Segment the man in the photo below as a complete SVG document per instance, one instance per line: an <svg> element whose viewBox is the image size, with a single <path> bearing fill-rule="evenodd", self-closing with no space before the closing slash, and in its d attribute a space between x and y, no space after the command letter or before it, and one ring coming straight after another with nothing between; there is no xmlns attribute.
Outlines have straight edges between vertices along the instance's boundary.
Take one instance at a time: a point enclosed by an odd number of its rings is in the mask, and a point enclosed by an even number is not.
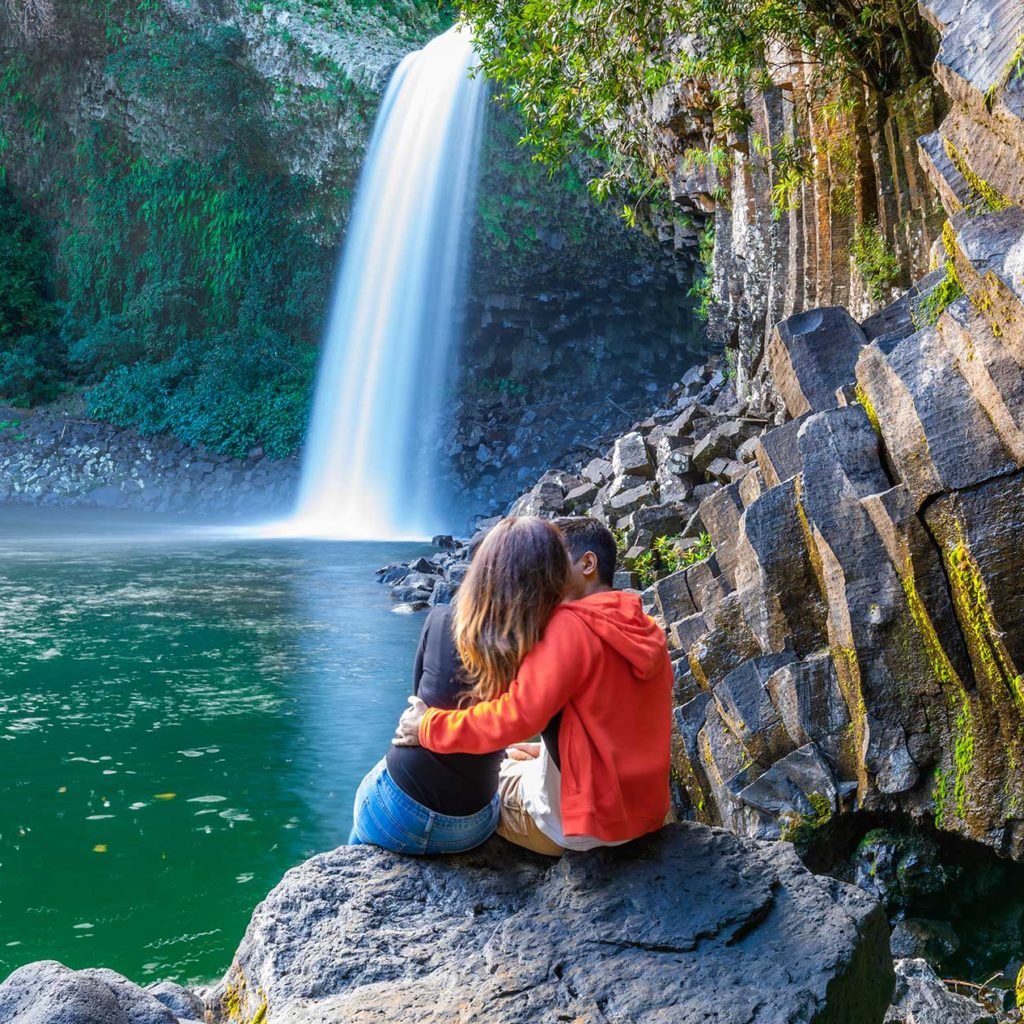
<svg viewBox="0 0 1024 1024"><path fill-rule="evenodd" d="M395 743L417 743L439 753L482 753L504 746L511 748L498 778L502 817L497 831L508 840L544 855L559 856L566 850L588 850L601 845L619 845L660 827L668 810L668 791L672 674L665 637L657 625L643 613L638 596L612 590L616 556L614 537L593 518L558 519L572 563L563 612L571 612L570 626L549 630L524 661L516 678L503 696L460 711L412 708L403 717ZM539 730L543 736L540 744L525 744Z"/></svg>

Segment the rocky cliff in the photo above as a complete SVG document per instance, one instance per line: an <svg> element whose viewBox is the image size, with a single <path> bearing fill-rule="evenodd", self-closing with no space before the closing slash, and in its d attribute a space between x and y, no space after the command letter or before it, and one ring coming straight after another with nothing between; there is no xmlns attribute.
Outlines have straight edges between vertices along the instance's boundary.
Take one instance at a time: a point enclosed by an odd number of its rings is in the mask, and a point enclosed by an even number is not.
<svg viewBox="0 0 1024 1024"><path fill-rule="evenodd" d="M755 395L763 350L774 325L783 317L821 305L842 304L860 320L886 305L929 269L929 249L941 230L942 211L916 155L916 138L935 129L948 104L944 91L925 69L938 43L912 5L901 5L922 71L907 69L900 87L885 90L857 81L844 81L840 69L823 67L816 56L786 47L770 56L770 83L746 91L739 101L738 124L724 131L711 114L707 81L683 79L647 96L645 115L653 141L651 158L667 188L670 206L652 211L653 226L665 243L703 263L710 312L709 331L718 341L736 347L739 388L764 403L768 396ZM685 54L695 43L683 38L675 44Z"/></svg>
<svg viewBox="0 0 1024 1024"><path fill-rule="evenodd" d="M968 0L921 5L943 33L935 74L950 94L951 108L941 126L921 139L921 161L949 216L930 260L936 267L898 301L860 323L842 306L813 309L781 320L772 330L756 380L743 399L689 388L588 464L581 460L546 478L513 508L529 512L590 511L623 533L628 568L643 560L648 607L664 621L677 665L677 782L682 813L756 837L807 837L846 816L897 814L977 841L1011 858L1024 859L1022 795L1024 623L1018 583L1023 476L1024 209L1020 206L1024 14L1018 4ZM763 433L748 409L766 394L777 394L783 425Z"/></svg>

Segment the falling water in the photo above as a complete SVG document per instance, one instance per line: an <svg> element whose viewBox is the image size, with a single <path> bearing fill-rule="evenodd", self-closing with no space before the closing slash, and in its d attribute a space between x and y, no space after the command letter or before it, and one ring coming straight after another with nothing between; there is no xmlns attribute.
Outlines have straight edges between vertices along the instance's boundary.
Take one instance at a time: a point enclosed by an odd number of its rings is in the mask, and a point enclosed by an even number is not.
<svg viewBox="0 0 1024 1024"><path fill-rule="evenodd" d="M384 539L428 536L440 527L430 453L451 370L463 275L467 213L474 195L486 85L481 77L471 77L474 55L469 35L457 26L405 58L394 73L380 108L362 174L336 286L304 456L299 496L290 531L319 537Z"/></svg>

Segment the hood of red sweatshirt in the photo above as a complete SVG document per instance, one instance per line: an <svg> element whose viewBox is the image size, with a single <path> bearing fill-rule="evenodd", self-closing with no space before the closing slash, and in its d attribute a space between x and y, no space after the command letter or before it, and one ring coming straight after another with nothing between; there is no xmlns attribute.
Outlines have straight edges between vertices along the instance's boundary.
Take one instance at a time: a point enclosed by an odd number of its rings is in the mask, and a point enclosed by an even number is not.
<svg viewBox="0 0 1024 1024"><path fill-rule="evenodd" d="M561 606L574 614L595 634L629 662L636 677L642 680L650 679L657 675L667 659L667 645L664 631L644 612L638 595L620 591L604 591Z"/></svg>

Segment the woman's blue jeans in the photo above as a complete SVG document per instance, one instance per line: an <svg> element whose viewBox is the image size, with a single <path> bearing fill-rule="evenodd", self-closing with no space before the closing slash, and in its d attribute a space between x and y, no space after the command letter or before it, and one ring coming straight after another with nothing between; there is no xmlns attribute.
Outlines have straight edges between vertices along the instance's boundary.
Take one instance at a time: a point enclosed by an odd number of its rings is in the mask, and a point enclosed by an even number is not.
<svg viewBox="0 0 1024 1024"><path fill-rule="evenodd" d="M363 779L355 795L353 825L349 841L351 845L367 844L379 846L394 852L423 855L456 853L472 849L486 841L498 825L500 804L497 793L487 806L473 815L455 816L440 814L419 803L401 790L386 771L386 761L382 759Z"/></svg>

